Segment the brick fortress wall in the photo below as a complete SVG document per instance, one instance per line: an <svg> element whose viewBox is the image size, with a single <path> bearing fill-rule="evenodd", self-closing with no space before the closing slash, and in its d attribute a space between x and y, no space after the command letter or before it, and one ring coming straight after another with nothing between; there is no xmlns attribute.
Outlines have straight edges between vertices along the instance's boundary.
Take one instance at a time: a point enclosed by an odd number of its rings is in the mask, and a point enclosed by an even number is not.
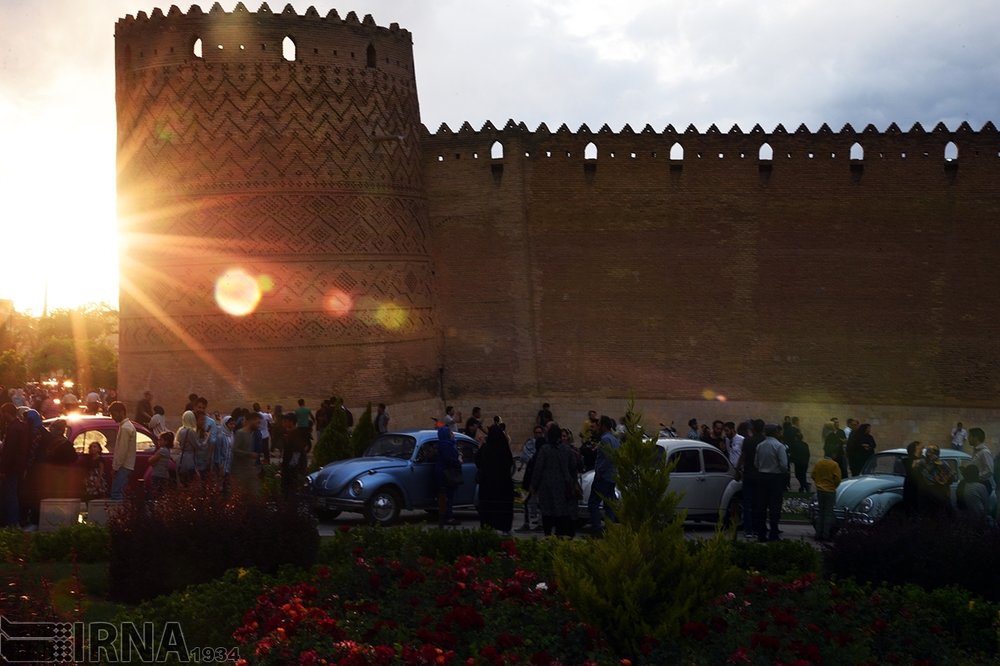
<svg viewBox="0 0 1000 666"><path fill-rule="evenodd" d="M420 129L410 33L350 14L236 9L226 14L217 3L207 14L196 7L124 18L116 25L120 211L130 238L122 260L120 394L133 399L149 386L166 400L196 390L223 405L343 394L356 406L370 400L396 404L397 425L423 425L438 394L468 411L469 401L535 413L537 396L551 396L574 411L633 393L676 420L668 406L725 396L730 404L1000 406L991 321L999 298L992 265L1000 240L992 228L1000 210L1000 138L995 127L853 129L695 130L535 129L522 125ZM222 313L212 296L215 279L233 265L268 279L258 308L240 319ZM281 53L284 37L295 39L294 60ZM958 159L944 159L949 141L958 146ZM494 141L502 145L503 158L491 157Z"/></svg>
<svg viewBox="0 0 1000 666"><path fill-rule="evenodd" d="M312 8L300 16L289 6L275 14L264 4L255 14L240 4L225 13L217 2L207 14L197 7L127 17L116 24L119 193L128 245L122 256L120 392L132 398L149 386L165 401L193 392L210 396L221 407L255 400L286 403L300 396L312 401L335 392L359 400L420 399L437 394L440 338L433 318L431 243L420 157L419 112L410 33L395 25L378 28L371 17L320 15ZM232 317L221 310L214 293L218 277L238 267L249 279L242 292L260 289L261 300L248 316ZM251 301L256 294L242 293L237 281L228 300Z"/></svg>
<svg viewBox="0 0 1000 666"><path fill-rule="evenodd" d="M449 395L621 396L684 401L725 396L728 400L782 403L997 406L1000 386L993 322L1000 298L993 262L1000 252L1000 235L993 230L1000 213L1000 139L992 122L976 133L969 126L878 130L831 129L717 130L612 131L528 129L511 121L504 128L442 128L424 136L423 166L429 195L440 322L445 332L445 382ZM957 145L958 159L945 160L947 143ZM503 158L491 158L493 142L502 144ZM597 148L594 160L584 157L587 144Z"/></svg>

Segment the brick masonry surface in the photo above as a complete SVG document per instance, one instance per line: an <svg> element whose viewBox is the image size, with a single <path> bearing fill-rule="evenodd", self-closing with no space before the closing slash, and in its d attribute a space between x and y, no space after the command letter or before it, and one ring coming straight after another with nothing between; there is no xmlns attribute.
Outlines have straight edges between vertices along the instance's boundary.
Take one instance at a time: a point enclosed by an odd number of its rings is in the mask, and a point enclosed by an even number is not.
<svg viewBox="0 0 1000 666"><path fill-rule="evenodd" d="M121 394L134 400L148 386L162 395L210 394L223 403L346 394L349 404L387 401L414 418L430 404L479 402L530 414L537 396L561 396L576 423L590 404L612 406L631 393L648 402L653 419L685 422L691 416L798 413L806 422L865 415L892 441L945 430L953 420L996 424L1000 378L993 323L1000 299L994 260L1000 250L1000 138L994 125L922 128L731 129L529 128L517 123L429 131L420 125L410 33L353 15L248 12L240 5L233 13L170 10L120 20L116 30L120 195L126 230L140 232L151 246L123 260ZM220 312L210 294L217 275L234 264L274 279L255 312L237 320ZM352 298L350 313L332 313L326 305L334 289ZM295 59L282 55L283 37L295 38ZM387 325L380 308L388 304L402 314Z"/></svg>

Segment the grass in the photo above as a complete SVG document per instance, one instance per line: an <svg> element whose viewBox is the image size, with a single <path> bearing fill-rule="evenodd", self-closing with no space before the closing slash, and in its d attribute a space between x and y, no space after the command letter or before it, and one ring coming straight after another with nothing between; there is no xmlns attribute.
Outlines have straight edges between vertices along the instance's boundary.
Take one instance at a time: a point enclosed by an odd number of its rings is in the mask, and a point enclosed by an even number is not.
<svg viewBox="0 0 1000 666"><path fill-rule="evenodd" d="M52 606L61 616L86 621L111 621L120 608L119 604L107 600L108 582L108 563L82 563L77 565L78 579L74 575L74 565L68 562L43 562L39 563L0 563L0 581L19 581L19 588L26 591L35 590L40 594L47 593ZM76 618L77 595L75 591L79 583L79 602L81 614Z"/></svg>

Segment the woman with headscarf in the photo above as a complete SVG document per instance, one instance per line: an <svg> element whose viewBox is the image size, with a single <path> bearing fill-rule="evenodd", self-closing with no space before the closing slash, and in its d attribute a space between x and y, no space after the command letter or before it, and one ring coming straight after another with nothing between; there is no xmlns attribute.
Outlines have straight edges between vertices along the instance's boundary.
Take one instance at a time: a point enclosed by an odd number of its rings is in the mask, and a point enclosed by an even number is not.
<svg viewBox="0 0 1000 666"><path fill-rule="evenodd" d="M850 471L852 476L856 476L860 475L865 463L873 456L876 448L876 443L870 432L871 427L869 423L864 423L856 429L852 431L847 441L847 454Z"/></svg>
<svg viewBox="0 0 1000 666"><path fill-rule="evenodd" d="M434 476L437 487L439 506L438 522L440 528L446 525L458 525L461 523L453 516L453 507L455 490L462 482L462 473L461 460L454 439L454 434L447 426L438 427L438 449L435 464Z"/></svg>
<svg viewBox="0 0 1000 666"><path fill-rule="evenodd" d="M546 434L547 442L536 455L536 461L531 480L531 492L537 499L542 516L542 528L547 537L555 531L556 536L574 537L575 532L575 515L578 510L579 497L578 490L579 486L575 456L568 445L562 443L561 430L557 423L552 422Z"/></svg>
<svg viewBox="0 0 1000 666"><path fill-rule="evenodd" d="M512 530L514 498L514 486L512 475L514 463L504 422L496 420L494 424L489 428L485 443L479 450L476 457L477 475L479 487L479 510L482 527L491 527L505 534Z"/></svg>
<svg viewBox="0 0 1000 666"><path fill-rule="evenodd" d="M927 514L952 513L952 509L950 501L950 487L955 478L950 467L940 459L940 448L936 445L930 445L925 448L923 457L915 463L913 468L917 479L920 496L919 504L922 511Z"/></svg>
<svg viewBox="0 0 1000 666"><path fill-rule="evenodd" d="M180 457L177 466L177 472L178 480L183 486L187 486L196 476L196 459L199 446L199 439L196 416L193 411L187 410L182 414L181 421L182 425L177 431L175 439L175 446L180 452Z"/></svg>

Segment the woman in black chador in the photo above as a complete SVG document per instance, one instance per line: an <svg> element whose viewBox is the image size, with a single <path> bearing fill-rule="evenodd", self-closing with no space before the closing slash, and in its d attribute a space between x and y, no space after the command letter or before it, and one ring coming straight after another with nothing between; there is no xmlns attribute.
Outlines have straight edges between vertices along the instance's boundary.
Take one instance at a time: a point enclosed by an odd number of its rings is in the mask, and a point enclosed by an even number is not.
<svg viewBox="0 0 1000 666"><path fill-rule="evenodd" d="M496 417L494 425L489 428L485 444L479 450L476 460L479 489L479 511L482 527L491 527L504 533L510 532L513 520L514 486L512 477L513 460L504 423Z"/></svg>

